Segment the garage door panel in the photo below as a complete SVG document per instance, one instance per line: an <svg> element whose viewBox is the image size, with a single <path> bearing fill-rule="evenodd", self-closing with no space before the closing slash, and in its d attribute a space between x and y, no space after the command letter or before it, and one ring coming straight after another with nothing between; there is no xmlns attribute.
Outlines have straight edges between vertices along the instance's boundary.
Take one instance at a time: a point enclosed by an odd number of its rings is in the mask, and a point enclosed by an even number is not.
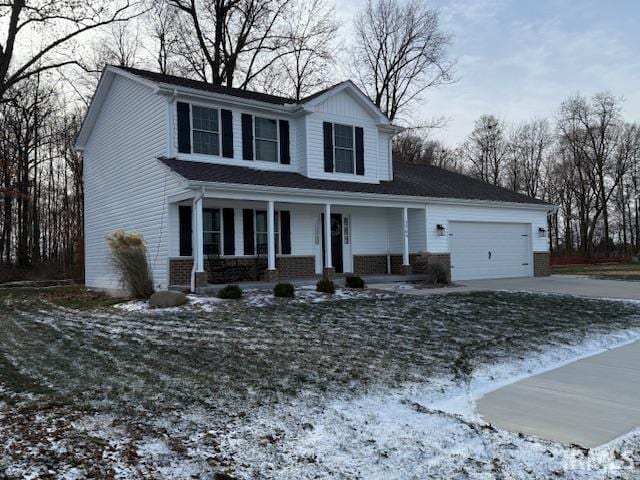
<svg viewBox="0 0 640 480"><path fill-rule="evenodd" d="M450 222L450 246L452 270L452 276L455 280L509 277L531 276L530 255L530 225L514 223L474 222Z"/></svg>

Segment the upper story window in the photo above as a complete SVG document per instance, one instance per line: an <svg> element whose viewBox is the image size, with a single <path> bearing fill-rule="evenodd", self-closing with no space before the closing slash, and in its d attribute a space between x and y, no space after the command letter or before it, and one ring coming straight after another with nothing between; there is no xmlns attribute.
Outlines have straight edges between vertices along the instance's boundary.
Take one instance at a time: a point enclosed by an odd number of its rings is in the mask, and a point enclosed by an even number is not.
<svg viewBox="0 0 640 480"><path fill-rule="evenodd" d="M257 160L273 162L278 162L278 123L276 120L259 117L254 117L255 133L254 137L255 141L255 159Z"/></svg>
<svg viewBox="0 0 640 480"><path fill-rule="evenodd" d="M353 174L355 170L354 164L355 162L354 126L338 124L334 124L334 170L338 173L346 173Z"/></svg>
<svg viewBox="0 0 640 480"><path fill-rule="evenodd" d="M219 120L219 111L215 109L192 105L192 125L193 153L207 154L212 155L219 155L220 149Z"/></svg>

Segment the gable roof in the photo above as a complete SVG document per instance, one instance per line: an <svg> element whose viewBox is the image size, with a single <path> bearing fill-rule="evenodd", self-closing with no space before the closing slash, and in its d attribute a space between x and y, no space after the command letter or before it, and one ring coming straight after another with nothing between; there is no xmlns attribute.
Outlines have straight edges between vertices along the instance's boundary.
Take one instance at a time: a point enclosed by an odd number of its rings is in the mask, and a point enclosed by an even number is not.
<svg viewBox="0 0 640 480"><path fill-rule="evenodd" d="M394 180L374 184L309 178L295 172L272 171L258 170L253 168L164 158L158 159L177 174L190 181L267 186L311 190L365 193L385 195L391 195L504 202L524 204L550 205L541 200L533 198L463 175L432 166L422 166L405 164L398 162L394 164Z"/></svg>

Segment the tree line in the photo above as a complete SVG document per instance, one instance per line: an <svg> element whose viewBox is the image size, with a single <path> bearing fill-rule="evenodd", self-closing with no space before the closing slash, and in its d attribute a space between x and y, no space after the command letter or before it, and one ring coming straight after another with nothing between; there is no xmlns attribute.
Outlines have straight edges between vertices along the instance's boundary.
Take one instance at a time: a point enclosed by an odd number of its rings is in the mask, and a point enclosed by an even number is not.
<svg viewBox="0 0 640 480"><path fill-rule="evenodd" d="M552 251L564 255L629 255L640 251L640 124L624 122L622 115L623 100L607 92L600 92L589 98L576 94L563 101L553 119L537 118L525 122L512 124L488 114L480 117L466 140L454 148L444 146L426 136L411 132L398 138L394 147L396 160L433 165L466 174L490 183L546 201L559 207L549 218L549 234Z"/></svg>
<svg viewBox="0 0 640 480"><path fill-rule="evenodd" d="M580 121L594 122L593 104L587 101L584 112L571 102L577 118L563 122L567 130L564 142L541 120L512 131L492 116L482 117L465 145L455 149L442 148L415 135L441 123L441 119L414 119L414 112L430 90L457 81L454 58L450 55L451 37L441 26L439 12L420 0L370 0L349 24L341 24L332 0L84 0L80 2L41 0L10 0L0 5L0 18L5 26L0 39L0 279L17 278L22 270L60 276L81 275L84 221L83 214L82 156L73 151L73 144L101 72L106 64L143 68L242 89L249 89L300 99L341 80L351 78L392 121L412 128L410 134L399 137L394 147L399 160L426 161L472 174L488 181L549 199L562 206L554 225L555 242L593 252L604 228L611 232L613 242L629 246L638 244L637 206L628 206L636 200L635 180L628 171L633 153L616 168L626 171L622 176L613 173L612 164L622 151L622 133L616 134L615 149L608 140L620 126L619 101L613 105L604 142L596 131L584 136ZM551 163L571 173L570 183L549 182ZM560 152L564 161L549 161L551 151ZM607 145L592 146L594 140Z"/></svg>

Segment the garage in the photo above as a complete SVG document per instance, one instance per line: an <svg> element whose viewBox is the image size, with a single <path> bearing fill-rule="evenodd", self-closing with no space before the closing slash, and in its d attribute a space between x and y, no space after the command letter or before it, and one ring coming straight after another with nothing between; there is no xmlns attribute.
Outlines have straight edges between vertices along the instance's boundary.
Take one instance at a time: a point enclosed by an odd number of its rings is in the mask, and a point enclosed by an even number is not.
<svg viewBox="0 0 640 480"><path fill-rule="evenodd" d="M532 276L531 245L531 224L517 223L467 222L449 222L449 238L451 258L452 280L461 280Z"/></svg>

